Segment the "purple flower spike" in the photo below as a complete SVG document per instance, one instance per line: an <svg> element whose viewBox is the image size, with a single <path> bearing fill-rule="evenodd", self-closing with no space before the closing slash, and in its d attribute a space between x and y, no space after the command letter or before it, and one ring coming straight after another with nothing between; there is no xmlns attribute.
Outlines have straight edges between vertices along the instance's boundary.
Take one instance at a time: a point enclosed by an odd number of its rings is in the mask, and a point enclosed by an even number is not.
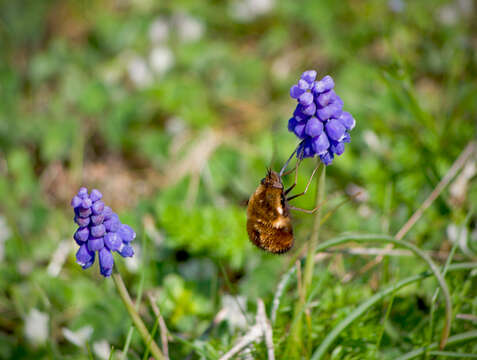
<svg viewBox="0 0 477 360"><path fill-rule="evenodd" d="M92 202L94 202L100 200L102 197L102 195L100 191L96 189L94 189L91 191L90 198Z"/></svg>
<svg viewBox="0 0 477 360"><path fill-rule="evenodd" d="M305 129L305 134L313 138L319 136L323 131L323 124L315 117L311 117L307 122Z"/></svg>
<svg viewBox="0 0 477 360"><path fill-rule="evenodd" d="M134 255L134 251L131 245L125 245L119 253L122 257L132 257Z"/></svg>
<svg viewBox="0 0 477 360"><path fill-rule="evenodd" d="M118 234L119 233L112 232L108 232L104 237L104 241L105 245L109 250L114 251L120 251L123 245L123 242L121 238Z"/></svg>
<svg viewBox="0 0 477 360"><path fill-rule="evenodd" d="M118 232L119 235L124 242L128 242L128 243L135 239L136 235L136 234L132 228L128 225L124 224L122 224L119 229Z"/></svg>
<svg viewBox="0 0 477 360"><path fill-rule="evenodd" d="M344 136L345 136L346 128L339 121L335 119L332 119L327 122L325 126L326 132L330 138L331 139L338 142L343 140Z"/></svg>
<svg viewBox="0 0 477 360"><path fill-rule="evenodd" d="M355 127L355 119L347 112L343 112L343 101L336 93L334 89L334 81L329 75L325 76L320 80L316 80L316 71L312 70L308 70L302 74L297 84L292 87L291 92L292 98L297 99L298 103L293 114L293 118L289 120L288 125L289 131L294 132L296 136L302 140L297 150L297 158L313 157L318 154L322 162L327 165L331 164L335 155L340 155L345 151L344 143L350 142L350 136L348 132Z"/></svg>
<svg viewBox="0 0 477 360"><path fill-rule="evenodd" d="M85 243L83 246L82 244L76 254L76 259L78 264L84 269L86 269L90 267L94 262L95 256L94 252L90 252L87 247Z"/></svg>
<svg viewBox="0 0 477 360"><path fill-rule="evenodd" d="M134 239L136 235L133 229L127 225L121 224L118 216L107 206L101 201L102 195L98 190L93 189L89 195L87 188L81 188L77 195L73 197L71 204L74 208L75 217L74 220L79 226L73 237L80 247L76 255L77 262L85 269L93 265L95 258L95 252L99 254L100 271L103 276L107 277L111 275L114 263L114 258L110 251L117 251L122 256L133 256L134 252L129 243Z"/></svg>
<svg viewBox="0 0 477 360"><path fill-rule="evenodd" d="M102 248L98 253L99 257L100 271L103 276L108 277L111 275L114 263L114 260L112 255L110 251L105 248Z"/></svg>
<svg viewBox="0 0 477 360"><path fill-rule="evenodd" d="M301 76L301 79L306 81L307 83L312 84L316 78L317 74L318 73L314 70L307 70L309 71L305 71Z"/></svg>

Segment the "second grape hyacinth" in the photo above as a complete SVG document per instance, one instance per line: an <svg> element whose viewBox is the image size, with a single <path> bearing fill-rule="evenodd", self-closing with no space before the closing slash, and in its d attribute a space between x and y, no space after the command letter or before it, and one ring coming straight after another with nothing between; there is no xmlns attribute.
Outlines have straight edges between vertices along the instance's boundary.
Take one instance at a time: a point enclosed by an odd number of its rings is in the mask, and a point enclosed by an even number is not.
<svg viewBox="0 0 477 360"><path fill-rule="evenodd" d="M294 132L296 136L302 140L297 150L297 156L300 158L313 157L317 154L323 163L327 165L331 164L335 155L341 155L344 151L344 143L350 142L350 138L349 131L353 129L355 125L355 120L350 113L343 111L343 102L339 96L334 92L334 82L331 76L327 75L320 80L316 81L317 72L313 70L308 70L303 73L297 84L292 86L290 90L290 96L298 101L298 105L289 121L288 126L289 131Z"/></svg>
<svg viewBox="0 0 477 360"><path fill-rule="evenodd" d="M74 208L75 216L74 220L79 226L74 235L74 239L80 247L76 254L77 263L85 270L94 264L96 251L98 254L100 271L103 276L108 277L111 275L114 264L113 254L110 252L115 251L123 257L131 257L135 254L130 243L136 236L134 230L129 226L120 222L118 215L113 212L110 207L106 206L102 200L102 193L94 188L89 195L87 188L82 187L74 197L71 202L71 206Z"/></svg>

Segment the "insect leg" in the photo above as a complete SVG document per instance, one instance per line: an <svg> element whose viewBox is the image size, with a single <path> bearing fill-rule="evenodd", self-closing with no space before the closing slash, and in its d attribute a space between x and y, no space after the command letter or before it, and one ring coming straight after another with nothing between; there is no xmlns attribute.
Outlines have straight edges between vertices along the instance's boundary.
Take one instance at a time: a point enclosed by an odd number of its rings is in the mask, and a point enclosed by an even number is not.
<svg viewBox="0 0 477 360"><path fill-rule="evenodd" d="M281 177L291 172L289 172L285 174L284 173L289 163L294 156L297 152L300 147L304 141L305 140L302 140L295 149L284 165L280 171L279 176ZM298 158L300 159L302 151L301 150L297 157Z"/></svg>
<svg viewBox="0 0 477 360"><path fill-rule="evenodd" d="M318 206L315 208L311 210L304 209L297 207L296 207L289 205L289 209L293 210L300 211L310 214L314 213L316 211L321 207L319 206Z"/></svg>
<svg viewBox="0 0 477 360"><path fill-rule="evenodd" d="M319 167L320 165L321 164L317 165L313 171L311 176L303 192L289 197L288 199L287 197L287 201L289 201L300 196L304 195L307 191L310 185L314 175ZM285 193L286 194L292 189L288 189ZM293 187L297 184L295 183L292 187Z"/></svg>
<svg viewBox="0 0 477 360"><path fill-rule="evenodd" d="M284 194L286 195L295 187L297 183L298 169L300 162L301 164L301 159L298 159L295 167L292 171L294 170L295 172L295 179L293 185L292 185L286 190L285 190Z"/></svg>

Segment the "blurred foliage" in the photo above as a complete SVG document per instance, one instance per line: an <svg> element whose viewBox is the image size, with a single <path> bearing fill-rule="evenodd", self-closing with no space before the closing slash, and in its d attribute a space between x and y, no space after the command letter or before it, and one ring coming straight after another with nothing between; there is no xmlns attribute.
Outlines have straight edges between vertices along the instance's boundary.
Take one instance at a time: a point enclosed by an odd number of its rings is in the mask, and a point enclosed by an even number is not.
<svg viewBox="0 0 477 360"><path fill-rule="evenodd" d="M297 144L285 127L294 105L287 92L303 69L317 69L320 76L331 73L347 110L358 120L346 152L327 169L329 201L323 212L331 211L349 195L350 186L359 186L366 195L359 201L348 201L331 215L323 230L323 239L348 231L395 233L435 187L468 142L476 136L477 101L477 4L472 0L404 1L231 0L227 1L71 0L18 1L0 0L0 272L0 357L16 359L86 358L87 345L76 346L65 334L65 329L76 331L90 325L93 332L88 341L94 357L102 358L97 345L102 341L121 350L131 324L110 280L101 279L96 267L84 273L75 263L72 214L68 201L80 185L100 188L106 199L137 232L136 257L119 265L134 297L140 289L155 293L169 329L178 336L171 341L171 358L219 358L245 330L232 327L230 317L211 327L226 294L245 296L248 320L253 322L257 296L263 298L269 309L276 285L293 257L264 254L247 242L244 204L269 166L278 170ZM343 332L329 359L392 358L437 339L438 329L431 335L429 309L436 282L430 279L402 291L394 298L389 318L383 321L389 301ZM358 272L371 257L337 254L322 263L315 275L310 324L301 350L305 359L333 327L378 288L425 268L413 257L390 257L379 267L345 284L340 281L346 272ZM456 261L475 259L477 248L477 216L463 222L477 200L475 172L454 192L446 190L406 237L425 250L447 254L462 223L468 244L456 252ZM459 273L448 277L454 301L454 312L477 316L476 274ZM283 349L297 293L295 284L285 296L273 331L278 359ZM26 334L28 314L33 307L48 315L47 335L35 345ZM291 256L296 255L309 238L313 216L295 214L296 245ZM309 159L300 166L297 191L303 188L315 164ZM134 333L129 358L141 358L145 347ZM454 319L452 335L475 328L471 321ZM144 296L140 311L151 328L155 320ZM299 207L314 208L313 190L295 202ZM264 344L256 344L251 351L255 358L267 358ZM477 354L476 344L464 344L452 350ZM443 307L438 303L435 330L442 327ZM384 332L379 351L376 347L377 334Z"/></svg>

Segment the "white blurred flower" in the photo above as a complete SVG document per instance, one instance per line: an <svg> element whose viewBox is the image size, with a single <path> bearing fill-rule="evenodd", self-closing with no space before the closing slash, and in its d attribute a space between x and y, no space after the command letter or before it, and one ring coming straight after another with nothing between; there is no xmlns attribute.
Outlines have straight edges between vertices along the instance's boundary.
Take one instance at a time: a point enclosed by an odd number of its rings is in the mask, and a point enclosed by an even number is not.
<svg viewBox="0 0 477 360"><path fill-rule="evenodd" d="M128 71L129 77L136 87L142 88L148 85L152 82L152 74L145 60L139 56L135 56L128 62Z"/></svg>
<svg viewBox="0 0 477 360"><path fill-rule="evenodd" d="M458 5L460 9L460 10L464 16L472 16L474 9L474 4L472 0L457 0Z"/></svg>
<svg viewBox="0 0 477 360"><path fill-rule="evenodd" d="M289 75L291 71L292 67L292 60L289 55L287 55L280 57L272 62L271 71L274 76L278 79L281 80L286 80Z"/></svg>
<svg viewBox="0 0 477 360"><path fill-rule="evenodd" d="M54 252L47 269L48 274L53 277L57 277L59 274L70 252L72 247L72 243L70 239L67 239L60 242L55 252Z"/></svg>
<svg viewBox="0 0 477 360"><path fill-rule="evenodd" d="M132 273L136 273L139 269L140 262L142 249L135 243L132 243L131 246L133 247L134 251L134 256L125 258L125 264L127 269Z"/></svg>
<svg viewBox="0 0 477 360"><path fill-rule="evenodd" d="M369 206L365 204L361 204L358 208L358 213L361 217L366 218L368 218L372 216L373 215L373 211Z"/></svg>
<svg viewBox="0 0 477 360"><path fill-rule="evenodd" d="M451 26L457 24L461 18L466 18L471 17L474 13L474 5L472 0L455 0L454 2L449 4L445 5L438 9L437 15L438 19L442 24Z"/></svg>
<svg viewBox="0 0 477 360"><path fill-rule="evenodd" d="M247 328L248 324L244 312L246 312L246 298L243 296L238 296L224 295L222 298L222 303L223 319L227 321L233 332L237 328L243 330Z"/></svg>
<svg viewBox="0 0 477 360"><path fill-rule="evenodd" d="M49 331L48 325L49 321L49 315L38 310L34 308L30 310L30 311L24 321L24 329L25 335L29 342L35 345L39 345L45 343L48 337Z"/></svg>
<svg viewBox="0 0 477 360"><path fill-rule="evenodd" d="M454 4L450 4L444 6L439 9L438 13L438 17L441 23L445 25L454 25L458 22L460 15L458 11L458 9Z"/></svg>
<svg viewBox="0 0 477 360"><path fill-rule="evenodd" d="M402 0L389 0L388 3L389 8L394 12L399 13L403 12L405 8L405 2Z"/></svg>
<svg viewBox="0 0 477 360"><path fill-rule="evenodd" d="M93 350L97 357L98 357L104 360L108 360L110 357L111 350L111 346L109 344L106 340L100 340L102 341L94 342L93 345Z"/></svg>
<svg viewBox="0 0 477 360"><path fill-rule="evenodd" d="M457 243L461 250L464 254L470 257L474 257L475 255L472 250L469 246L469 233L467 228L463 225L460 226L453 223L448 225L446 230L447 236L452 243ZM473 241L473 231L470 235L470 240Z"/></svg>
<svg viewBox="0 0 477 360"><path fill-rule="evenodd" d="M168 39L169 33L169 23L162 17L157 17L151 24L149 28L149 37L151 42L155 44L159 44L164 42Z"/></svg>
<svg viewBox="0 0 477 360"><path fill-rule="evenodd" d="M264 15L273 10L275 4L275 0L240 0L232 3L230 10L231 15L235 20L246 22L251 21L257 17Z"/></svg>
<svg viewBox="0 0 477 360"><path fill-rule="evenodd" d="M472 159L468 161L459 175L451 184L449 188L449 191L452 199L458 203L464 201L467 197L468 190L468 186L470 181L477 173L477 162Z"/></svg>
<svg viewBox="0 0 477 360"><path fill-rule="evenodd" d="M167 120L165 124L165 129L168 134L173 135L177 135L183 133L187 127L183 119L175 116L168 119Z"/></svg>
<svg viewBox="0 0 477 360"><path fill-rule="evenodd" d="M173 20L177 30L178 35L180 40L186 42L190 42L199 40L202 36L205 29L204 24L200 20L185 13L179 13L174 16Z"/></svg>
<svg viewBox="0 0 477 360"><path fill-rule="evenodd" d="M168 71L174 64L174 57L172 52L169 48L161 46L156 46L158 47L153 48L150 54L149 59L150 65L153 71L158 74L161 75Z"/></svg>
<svg viewBox="0 0 477 360"><path fill-rule="evenodd" d="M4 258L4 253L5 253L4 249L6 240L10 238L11 234L11 231L4 216L0 215L0 262L2 262Z"/></svg>
<svg viewBox="0 0 477 360"><path fill-rule="evenodd" d="M370 130L365 130L363 134L363 137L365 142L370 148L372 150L378 153L379 153L383 152L385 148L384 147L382 143L376 133Z"/></svg>
<svg viewBox="0 0 477 360"><path fill-rule="evenodd" d="M88 325L81 328L76 331L73 331L67 328L66 327L62 328L62 332L65 339L69 341L79 347L83 347L90 338L93 332L93 330L92 326Z"/></svg>
<svg viewBox="0 0 477 360"><path fill-rule="evenodd" d="M367 202L369 199L369 195L368 191L364 188L357 185L353 183L351 183L346 186L346 192L349 196L354 197L355 200L359 202Z"/></svg>

